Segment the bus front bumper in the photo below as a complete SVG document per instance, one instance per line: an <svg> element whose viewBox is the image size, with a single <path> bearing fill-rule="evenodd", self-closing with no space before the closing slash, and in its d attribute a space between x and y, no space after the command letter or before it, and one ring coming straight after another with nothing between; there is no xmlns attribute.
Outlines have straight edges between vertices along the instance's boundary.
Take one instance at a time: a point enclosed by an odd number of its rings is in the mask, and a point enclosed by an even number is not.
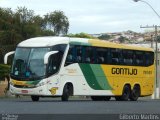
<svg viewBox="0 0 160 120"><path fill-rule="evenodd" d="M51 95L51 94L48 90L46 85L37 87L35 88L19 88L15 87L12 85L10 85L10 91L12 94L19 95L35 95L42 96Z"/></svg>

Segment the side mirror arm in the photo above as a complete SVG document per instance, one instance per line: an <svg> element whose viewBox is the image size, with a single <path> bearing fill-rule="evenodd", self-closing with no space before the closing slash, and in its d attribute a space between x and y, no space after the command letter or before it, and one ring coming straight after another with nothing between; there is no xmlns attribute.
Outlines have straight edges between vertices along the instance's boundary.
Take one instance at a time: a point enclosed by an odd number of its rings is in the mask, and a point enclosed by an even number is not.
<svg viewBox="0 0 160 120"><path fill-rule="evenodd" d="M51 51L47 53L46 53L44 57L44 64L48 64L48 60L51 55L58 53L58 51Z"/></svg>
<svg viewBox="0 0 160 120"><path fill-rule="evenodd" d="M7 64L8 59L8 55L9 56L15 53L15 51L11 51L11 52L6 53L4 57L4 64Z"/></svg>

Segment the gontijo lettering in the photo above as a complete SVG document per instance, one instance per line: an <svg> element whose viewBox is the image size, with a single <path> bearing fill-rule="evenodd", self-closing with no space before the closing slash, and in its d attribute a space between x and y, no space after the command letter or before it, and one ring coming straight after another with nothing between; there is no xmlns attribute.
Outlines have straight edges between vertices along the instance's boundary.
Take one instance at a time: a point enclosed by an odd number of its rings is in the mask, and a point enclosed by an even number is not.
<svg viewBox="0 0 160 120"><path fill-rule="evenodd" d="M111 73L112 71L112 74L127 75L137 75L138 71L137 69L131 68L114 68L113 66Z"/></svg>

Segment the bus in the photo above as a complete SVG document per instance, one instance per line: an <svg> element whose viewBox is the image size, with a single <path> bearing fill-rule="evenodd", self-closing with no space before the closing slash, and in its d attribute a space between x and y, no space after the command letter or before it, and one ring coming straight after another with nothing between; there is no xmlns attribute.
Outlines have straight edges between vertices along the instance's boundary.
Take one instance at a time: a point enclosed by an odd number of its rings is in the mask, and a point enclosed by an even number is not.
<svg viewBox="0 0 160 120"><path fill-rule="evenodd" d="M57 37L36 37L23 41L17 45L16 50L10 52L5 55L4 60L5 64L7 64L7 60L9 55L14 54L13 62L12 64L10 76L10 93L17 95L24 95L31 96L32 101L39 101L39 97L61 97L61 101L68 101L70 96L84 96L91 97L91 99L95 101L110 100L112 96L118 101L128 101L126 100L136 101L140 97L152 95L154 89L155 69L154 54L154 50L150 48L141 47L116 43L108 42L104 40L81 38Z"/></svg>

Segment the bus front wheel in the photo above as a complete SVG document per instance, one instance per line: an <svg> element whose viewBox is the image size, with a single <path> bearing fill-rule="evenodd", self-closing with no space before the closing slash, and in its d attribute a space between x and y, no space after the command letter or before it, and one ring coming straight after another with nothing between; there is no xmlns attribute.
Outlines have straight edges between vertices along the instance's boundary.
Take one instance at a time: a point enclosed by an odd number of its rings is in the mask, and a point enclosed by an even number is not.
<svg viewBox="0 0 160 120"><path fill-rule="evenodd" d="M66 84L64 87L62 97L61 96L62 101L68 101L70 95L73 95L73 85L71 84Z"/></svg>
<svg viewBox="0 0 160 120"><path fill-rule="evenodd" d="M39 96L31 96L32 101L35 101L33 102L38 101L39 101Z"/></svg>

